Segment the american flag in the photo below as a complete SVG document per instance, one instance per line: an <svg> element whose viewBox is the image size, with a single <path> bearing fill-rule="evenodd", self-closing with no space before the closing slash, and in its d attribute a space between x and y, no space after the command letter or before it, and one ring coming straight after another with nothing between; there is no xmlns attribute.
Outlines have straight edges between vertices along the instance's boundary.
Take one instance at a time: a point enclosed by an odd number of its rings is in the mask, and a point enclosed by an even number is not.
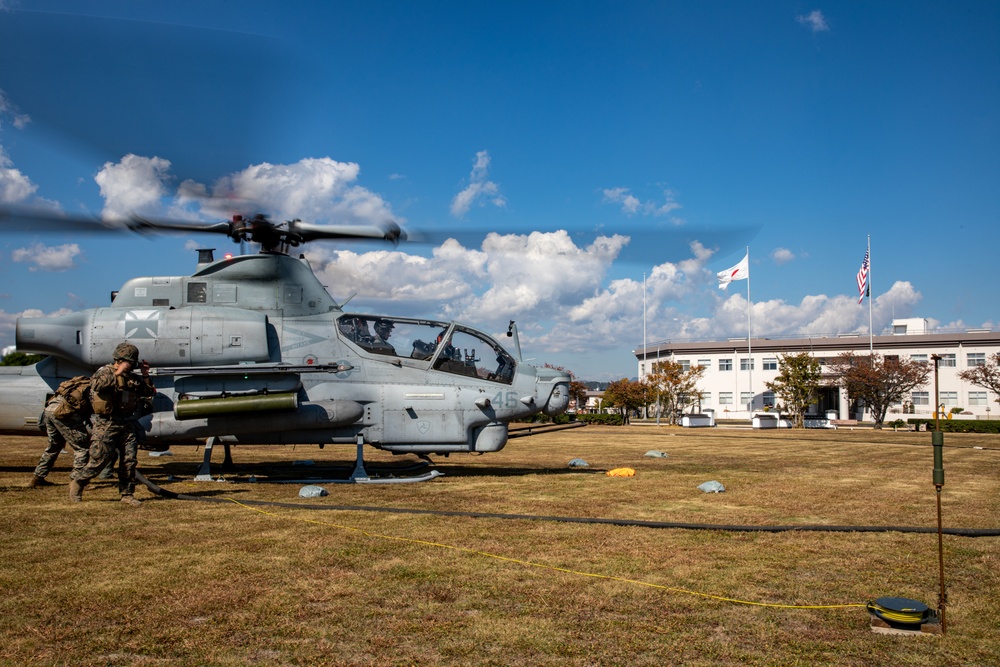
<svg viewBox="0 0 1000 667"><path fill-rule="evenodd" d="M857 284L859 292L859 304L861 303L866 295L867 282L869 271L869 251L866 250L862 264L857 276Z"/></svg>

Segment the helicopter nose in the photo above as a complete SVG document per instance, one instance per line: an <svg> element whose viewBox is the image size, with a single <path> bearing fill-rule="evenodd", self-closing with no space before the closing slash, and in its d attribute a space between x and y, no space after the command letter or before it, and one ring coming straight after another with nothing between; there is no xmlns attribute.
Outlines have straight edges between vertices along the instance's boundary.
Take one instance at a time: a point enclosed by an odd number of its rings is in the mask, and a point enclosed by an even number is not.
<svg viewBox="0 0 1000 667"><path fill-rule="evenodd" d="M568 373L554 369L541 368L537 370L537 394L543 407L542 412L549 416L555 416L564 413L569 405L569 384L571 379Z"/></svg>

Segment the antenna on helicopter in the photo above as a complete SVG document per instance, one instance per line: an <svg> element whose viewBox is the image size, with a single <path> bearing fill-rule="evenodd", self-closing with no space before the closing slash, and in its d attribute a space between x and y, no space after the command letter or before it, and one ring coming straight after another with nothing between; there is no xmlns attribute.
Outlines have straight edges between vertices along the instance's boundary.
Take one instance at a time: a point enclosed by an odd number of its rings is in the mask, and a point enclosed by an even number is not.
<svg viewBox="0 0 1000 667"><path fill-rule="evenodd" d="M507 337L513 338L514 346L517 354L517 358L519 361L523 361L521 349L517 332L517 328L514 320L510 320L507 333Z"/></svg>

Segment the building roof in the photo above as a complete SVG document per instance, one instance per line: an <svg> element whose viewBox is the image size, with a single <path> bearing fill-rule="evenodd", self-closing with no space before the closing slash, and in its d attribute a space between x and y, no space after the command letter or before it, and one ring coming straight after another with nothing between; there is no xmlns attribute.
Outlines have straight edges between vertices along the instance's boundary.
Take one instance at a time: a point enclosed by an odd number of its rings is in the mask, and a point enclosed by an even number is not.
<svg viewBox="0 0 1000 667"><path fill-rule="evenodd" d="M917 348L928 349L964 346L1000 346L1000 331L973 331L946 333L882 335L876 336L870 341L869 336L863 334L811 337L788 339L752 338L750 344L751 352L798 353L804 351L826 352L863 351L869 349L872 343L877 350L908 349ZM675 354L719 353L731 350L736 353L745 352L747 348L747 338L722 341L664 341L645 345L633 351L637 359Z"/></svg>

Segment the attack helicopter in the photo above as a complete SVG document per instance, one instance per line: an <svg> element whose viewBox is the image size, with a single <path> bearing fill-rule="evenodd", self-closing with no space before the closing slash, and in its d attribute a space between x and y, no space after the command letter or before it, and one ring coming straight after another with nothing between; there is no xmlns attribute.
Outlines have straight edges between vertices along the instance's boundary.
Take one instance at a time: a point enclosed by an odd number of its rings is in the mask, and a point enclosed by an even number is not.
<svg viewBox="0 0 1000 667"><path fill-rule="evenodd" d="M209 224L131 217L124 226L134 232L178 232L222 234L237 242L259 244L259 253L215 258L212 249L200 249L195 272L187 276L132 278L112 294L111 305L50 317L20 317L16 323L16 349L50 356L31 367L0 367L0 434L37 433L42 406L64 379L92 372L110 360L115 346L125 340L136 345L150 369L157 392L150 413L140 418L148 445L199 444L205 439L205 459L198 477L208 476L212 444L261 444L352 444L358 447L354 481L370 481L363 466L363 446L418 455L497 452L508 442L508 423L540 413L555 417L568 408L570 376L563 371L526 364L521 357L516 324L510 322L505 345L484 331L458 322L349 312L326 291L303 256L292 257L291 249L320 240L380 240L395 244L407 239L398 226L318 225L295 220L277 224L260 214ZM9 209L0 213L0 219L37 229L62 228L77 221Z"/></svg>

